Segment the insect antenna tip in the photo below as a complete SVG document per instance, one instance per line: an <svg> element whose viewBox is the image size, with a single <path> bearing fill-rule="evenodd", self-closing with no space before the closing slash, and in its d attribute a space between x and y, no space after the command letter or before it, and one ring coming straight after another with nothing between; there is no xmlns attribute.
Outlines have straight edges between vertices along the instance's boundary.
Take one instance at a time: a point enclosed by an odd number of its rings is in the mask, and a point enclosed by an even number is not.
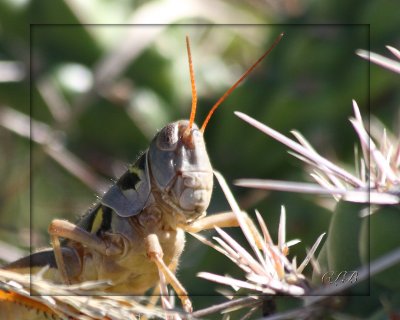
<svg viewBox="0 0 400 320"><path fill-rule="evenodd" d="M274 48L280 41L284 33L282 32L275 40L268 50L249 68L245 71L239 79L226 91L223 95L214 105L209 112L201 127L200 132L204 133L206 127L211 117L215 111L219 106L235 89L255 68Z"/></svg>
<svg viewBox="0 0 400 320"><path fill-rule="evenodd" d="M188 130L190 131L194 122L196 112L197 104L197 94L195 82L195 75L194 73L192 60L190 46L190 40L188 35L186 35L186 41L188 58L190 75L191 82L192 100L191 114L190 114Z"/></svg>

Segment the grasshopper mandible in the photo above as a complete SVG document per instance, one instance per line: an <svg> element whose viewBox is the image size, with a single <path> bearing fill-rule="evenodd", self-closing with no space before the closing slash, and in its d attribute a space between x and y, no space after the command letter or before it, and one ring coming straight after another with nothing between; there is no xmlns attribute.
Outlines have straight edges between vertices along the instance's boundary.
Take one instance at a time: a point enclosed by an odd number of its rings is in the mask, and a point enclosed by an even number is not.
<svg viewBox="0 0 400 320"><path fill-rule="evenodd" d="M185 240L184 231L197 232L217 226L222 227L238 226L234 213L224 213L205 217L213 189L213 171L205 145L203 134L210 119L215 110L238 85L269 53L281 39L282 33L269 49L260 57L214 105L200 128L194 123L197 100L194 74L188 37L186 37L192 92L192 106L189 120L181 120L168 124L154 136L147 151L142 154L92 208L80 219L76 225L64 220L53 220L49 227L52 249L43 250L10 264L4 268L20 272L30 272L30 267L34 269L49 265L50 267L45 277L68 284L91 280L112 280L112 286L106 289L109 293L122 294L142 295L157 284L161 275L171 285L181 300L185 311L192 311L192 306L188 294L174 274L184 247Z"/></svg>

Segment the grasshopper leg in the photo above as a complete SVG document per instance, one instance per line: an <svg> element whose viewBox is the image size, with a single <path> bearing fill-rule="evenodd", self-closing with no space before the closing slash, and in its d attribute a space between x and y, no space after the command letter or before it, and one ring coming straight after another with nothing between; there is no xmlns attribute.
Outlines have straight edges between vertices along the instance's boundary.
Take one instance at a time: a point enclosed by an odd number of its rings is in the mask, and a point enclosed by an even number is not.
<svg viewBox="0 0 400 320"><path fill-rule="evenodd" d="M157 303L159 299L160 292L160 288L159 284L155 286L152 292L151 297L147 305L146 306L150 308L154 307Z"/></svg>
<svg viewBox="0 0 400 320"><path fill-rule="evenodd" d="M60 242L58 236L52 235L51 236L51 241L54 252L55 258L59 272L60 272L63 282L68 285L71 284L68 276L66 270L63 257L62 254Z"/></svg>
<svg viewBox="0 0 400 320"><path fill-rule="evenodd" d="M165 277L167 282L171 285L181 301L185 311L189 312L193 311L191 302L189 298L186 290L179 281L174 274L168 267L163 260L163 252L158 238L156 234L152 233L145 238L146 244L146 248L148 257L156 264L158 269Z"/></svg>
<svg viewBox="0 0 400 320"><path fill-rule="evenodd" d="M187 232L197 233L203 230L212 229L215 227L223 228L230 227L236 227L240 226L235 214L232 212L222 212L224 213L215 214L198 220L189 225L185 225L181 227ZM242 212L245 218L247 224L256 241L257 246L262 249L262 244L263 240L252 220L248 216L246 212Z"/></svg>
<svg viewBox="0 0 400 320"><path fill-rule="evenodd" d="M157 303L160 297L161 291L160 287L161 283L159 282L160 283L156 286L154 288L152 292L151 297L147 305L146 306L150 308L154 307ZM177 261L174 261L168 265L169 270L171 270L174 274L176 270L178 265ZM143 320L148 320L144 315Z"/></svg>
<svg viewBox="0 0 400 320"><path fill-rule="evenodd" d="M199 219L190 224L180 226L187 232L197 233L204 230L211 229L215 227L225 228L228 227L235 227L240 226L235 215L233 212L224 212L222 213L216 214Z"/></svg>
<svg viewBox="0 0 400 320"><path fill-rule="evenodd" d="M56 219L51 222L49 226L48 231L51 237L51 241L57 265L62 279L65 284L70 284L61 250L61 245L59 239L60 237L80 243L95 250L104 255L113 255L122 253L123 249L122 249L114 244L107 244L95 235L90 233L76 225L64 220L58 220Z"/></svg>

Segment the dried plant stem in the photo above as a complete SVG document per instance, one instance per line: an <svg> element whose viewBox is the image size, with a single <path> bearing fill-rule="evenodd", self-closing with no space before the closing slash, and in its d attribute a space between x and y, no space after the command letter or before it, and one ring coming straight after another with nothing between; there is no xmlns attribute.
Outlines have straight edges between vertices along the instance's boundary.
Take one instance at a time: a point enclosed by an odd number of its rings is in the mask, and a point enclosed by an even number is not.
<svg viewBox="0 0 400 320"><path fill-rule="evenodd" d="M248 297L240 298L219 304L199 310L192 313L192 316L196 318L201 318L211 314L219 312L235 307L241 307L239 308L245 307L254 306L262 303L262 297L258 297L250 296L252 297Z"/></svg>

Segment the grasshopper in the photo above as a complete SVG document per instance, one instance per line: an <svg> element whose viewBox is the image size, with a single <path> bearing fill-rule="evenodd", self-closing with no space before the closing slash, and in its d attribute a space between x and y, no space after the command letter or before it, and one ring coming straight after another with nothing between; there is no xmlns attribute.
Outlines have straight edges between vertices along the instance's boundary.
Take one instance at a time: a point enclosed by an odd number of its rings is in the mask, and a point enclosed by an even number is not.
<svg viewBox="0 0 400 320"><path fill-rule="evenodd" d="M238 226L235 215L228 212L206 217L206 211L209 205L213 188L213 170L206 148L203 135L206 127L214 111L238 85L269 53L281 39L282 33L269 49L258 59L216 103L211 109L200 128L194 123L197 100L195 81L189 41L186 37L192 92L192 106L189 120L180 120L168 124L156 134L146 152L141 155L103 196L76 224L63 220L53 220L48 229L51 239L52 248L37 252L10 264L4 268L19 272L30 272L47 265L51 266L44 276L58 283L72 284L90 280L112 280L112 285L106 291L115 294L143 295L149 289L156 286L160 277L164 277L178 295L185 311L192 312L192 305L187 292L176 277L175 273L185 242L185 232L197 232L217 226L222 227Z"/></svg>

